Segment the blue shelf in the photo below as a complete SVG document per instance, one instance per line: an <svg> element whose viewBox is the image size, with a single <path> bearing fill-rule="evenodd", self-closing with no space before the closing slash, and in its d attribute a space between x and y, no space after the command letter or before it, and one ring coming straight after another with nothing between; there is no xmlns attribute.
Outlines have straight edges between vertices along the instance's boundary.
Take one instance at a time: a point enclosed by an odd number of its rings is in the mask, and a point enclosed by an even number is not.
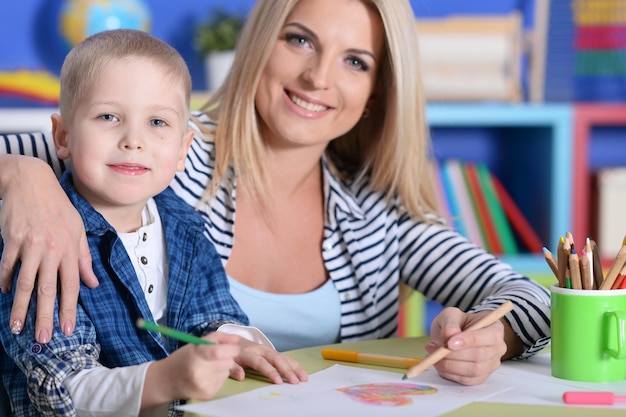
<svg viewBox="0 0 626 417"><path fill-rule="evenodd" d="M430 125L434 156L438 159L454 158L485 163L503 183L548 248L556 248L559 237L572 228L571 211L572 191L571 187L572 165L572 138L573 112L571 106L566 104L508 104L487 103L483 104L428 104L427 109L427 118Z"/></svg>

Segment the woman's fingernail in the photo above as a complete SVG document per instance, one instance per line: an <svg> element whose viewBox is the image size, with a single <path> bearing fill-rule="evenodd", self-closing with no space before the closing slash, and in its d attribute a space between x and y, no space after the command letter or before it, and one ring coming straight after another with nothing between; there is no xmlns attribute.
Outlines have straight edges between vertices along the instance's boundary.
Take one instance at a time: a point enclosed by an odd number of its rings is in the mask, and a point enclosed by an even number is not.
<svg viewBox="0 0 626 417"><path fill-rule="evenodd" d="M462 339L456 339L448 342L448 347L455 350L458 349L462 348L464 344Z"/></svg>
<svg viewBox="0 0 626 417"><path fill-rule="evenodd" d="M40 331L37 339L39 342L44 344L49 342L49 334L47 330L45 329L44 329Z"/></svg>
<svg viewBox="0 0 626 417"><path fill-rule="evenodd" d="M0 286L0 291L2 294L6 294L10 291L8 287L4 286L2 286L1 288Z"/></svg>
<svg viewBox="0 0 626 417"><path fill-rule="evenodd" d="M72 322L68 320L69 321L65 321L63 327L63 333L67 336L71 336L71 335L73 331L73 326Z"/></svg>
<svg viewBox="0 0 626 417"><path fill-rule="evenodd" d="M11 322L11 330L12 334L16 334L14 335L20 334L23 329L23 323L19 320L16 319Z"/></svg>

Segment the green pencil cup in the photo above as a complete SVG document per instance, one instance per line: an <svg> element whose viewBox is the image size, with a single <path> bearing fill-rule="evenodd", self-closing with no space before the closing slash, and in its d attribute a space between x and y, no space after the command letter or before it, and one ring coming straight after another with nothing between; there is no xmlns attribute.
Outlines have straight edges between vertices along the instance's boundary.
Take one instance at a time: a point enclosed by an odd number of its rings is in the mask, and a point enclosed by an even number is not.
<svg viewBox="0 0 626 417"><path fill-rule="evenodd" d="M554 377L573 381L602 382L620 381L626 379L626 290L575 290L563 288L553 285L551 289L551 370Z"/></svg>

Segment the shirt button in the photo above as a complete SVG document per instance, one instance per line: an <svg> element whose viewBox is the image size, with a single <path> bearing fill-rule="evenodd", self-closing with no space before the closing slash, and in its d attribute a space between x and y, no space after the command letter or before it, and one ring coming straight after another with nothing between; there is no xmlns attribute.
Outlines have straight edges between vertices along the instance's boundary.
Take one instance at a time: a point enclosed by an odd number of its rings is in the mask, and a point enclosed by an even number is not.
<svg viewBox="0 0 626 417"><path fill-rule="evenodd" d="M324 243L323 245L323 249L326 251L328 251L332 250L332 244L330 243Z"/></svg>
<svg viewBox="0 0 626 417"><path fill-rule="evenodd" d="M143 233L142 237L142 241L144 241L144 243L147 239L147 233Z"/></svg>
<svg viewBox="0 0 626 417"><path fill-rule="evenodd" d="M151 283L148 288L148 293L152 294L151 293L153 292L154 288L154 287Z"/></svg>
<svg viewBox="0 0 626 417"><path fill-rule="evenodd" d="M143 255L140 259L142 264L145 265L147 265L148 261L148 259L144 256Z"/></svg>

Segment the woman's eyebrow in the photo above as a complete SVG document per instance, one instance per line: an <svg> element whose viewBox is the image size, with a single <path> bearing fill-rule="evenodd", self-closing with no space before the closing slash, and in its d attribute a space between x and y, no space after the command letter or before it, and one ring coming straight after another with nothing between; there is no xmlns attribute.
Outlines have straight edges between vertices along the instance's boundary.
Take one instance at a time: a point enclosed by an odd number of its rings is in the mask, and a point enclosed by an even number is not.
<svg viewBox="0 0 626 417"><path fill-rule="evenodd" d="M296 22L292 22L285 25L287 27L293 26L305 32L309 36L315 40L319 42L318 36L310 29L304 25ZM354 54L362 54L370 56L376 63L378 61L372 51L361 49L356 48L352 48L347 51Z"/></svg>

